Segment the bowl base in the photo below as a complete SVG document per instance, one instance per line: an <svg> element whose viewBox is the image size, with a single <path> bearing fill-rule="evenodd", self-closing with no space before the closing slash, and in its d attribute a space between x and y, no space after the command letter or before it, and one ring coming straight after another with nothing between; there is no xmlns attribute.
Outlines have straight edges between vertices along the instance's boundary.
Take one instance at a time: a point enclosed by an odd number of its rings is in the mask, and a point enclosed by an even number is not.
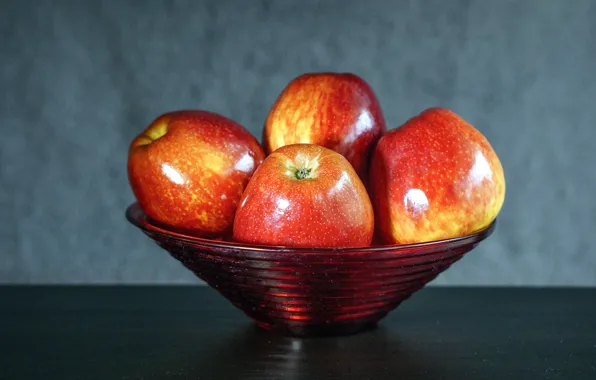
<svg viewBox="0 0 596 380"><path fill-rule="evenodd" d="M255 321L256 325L261 329L273 333L281 335L301 338L314 337L323 337L344 336L353 335L374 329L378 326L376 321L357 321L327 324L311 324L305 325L301 324L291 325L285 325L275 324L259 321Z"/></svg>

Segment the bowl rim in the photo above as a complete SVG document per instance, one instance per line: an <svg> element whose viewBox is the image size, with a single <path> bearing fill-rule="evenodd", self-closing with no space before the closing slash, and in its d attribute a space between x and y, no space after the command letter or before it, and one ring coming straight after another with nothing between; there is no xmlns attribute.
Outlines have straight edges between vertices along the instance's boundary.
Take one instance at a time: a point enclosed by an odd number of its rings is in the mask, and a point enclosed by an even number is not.
<svg viewBox="0 0 596 380"><path fill-rule="evenodd" d="M338 248L326 247L316 247L312 248L264 245L259 245L204 238L175 230L170 227L158 225L147 217L137 201L126 207L125 217L130 223L147 233L161 235L170 239L203 245L204 247L231 249L254 252L285 253L289 252L294 253L376 253L402 251L413 251L421 249L431 249L435 247L448 248L465 244L476 244L488 237L495 229L497 222L497 217L487 226L473 233L457 237L426 242L407 244L380 245L356 247L342 247Z"/></svg>

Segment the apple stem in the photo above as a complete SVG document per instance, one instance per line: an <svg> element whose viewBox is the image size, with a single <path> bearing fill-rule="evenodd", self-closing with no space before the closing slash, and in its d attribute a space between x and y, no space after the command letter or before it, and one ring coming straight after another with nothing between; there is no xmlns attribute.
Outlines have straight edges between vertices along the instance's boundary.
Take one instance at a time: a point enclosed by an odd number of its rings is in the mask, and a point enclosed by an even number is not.
<svg viewBox="0 0 596 380"><path fill-rule="evenodd" d="M295 175L298 180L304 179L308 177L309 177L311 170L310 168L302 168L297 170L296 169Z"/></svg>

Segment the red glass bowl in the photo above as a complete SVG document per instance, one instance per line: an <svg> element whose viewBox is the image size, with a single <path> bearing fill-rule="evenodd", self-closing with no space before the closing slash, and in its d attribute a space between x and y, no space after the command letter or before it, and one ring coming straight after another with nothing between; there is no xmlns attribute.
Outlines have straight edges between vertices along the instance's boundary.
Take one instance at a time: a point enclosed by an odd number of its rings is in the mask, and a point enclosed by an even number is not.
<svg viewBox="0 0 596 380"><path fill-rule="evenodd" d="M278 331L286 335L303 336L352 334L373 326L380 320L491 234L495 227L496 221L484 229L471 235L429 243L342 249L297 249L284 247L258 246L199 238L158 225L147 218L137 203L127 207L126 218L199 277L216 290L264 329Z"/></svg>

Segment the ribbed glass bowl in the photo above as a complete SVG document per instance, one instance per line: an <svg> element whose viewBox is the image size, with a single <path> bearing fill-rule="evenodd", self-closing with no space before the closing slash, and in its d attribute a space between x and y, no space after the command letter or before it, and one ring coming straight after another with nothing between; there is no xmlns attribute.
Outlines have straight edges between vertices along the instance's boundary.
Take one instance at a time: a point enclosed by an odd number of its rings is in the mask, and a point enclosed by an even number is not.
<svg viewBox="0 0 596 380"><path fill-rule="evenodd" d="M282 247L258 246L195 237L157 225L147 218L136 202L126 209L126 218L159 245L263 328L294 336L343 335L355 333L373 326L390 312L490 235L494 229L496 221L486 228L471 235L429 243L342 249L298 249Z"/></svg>

